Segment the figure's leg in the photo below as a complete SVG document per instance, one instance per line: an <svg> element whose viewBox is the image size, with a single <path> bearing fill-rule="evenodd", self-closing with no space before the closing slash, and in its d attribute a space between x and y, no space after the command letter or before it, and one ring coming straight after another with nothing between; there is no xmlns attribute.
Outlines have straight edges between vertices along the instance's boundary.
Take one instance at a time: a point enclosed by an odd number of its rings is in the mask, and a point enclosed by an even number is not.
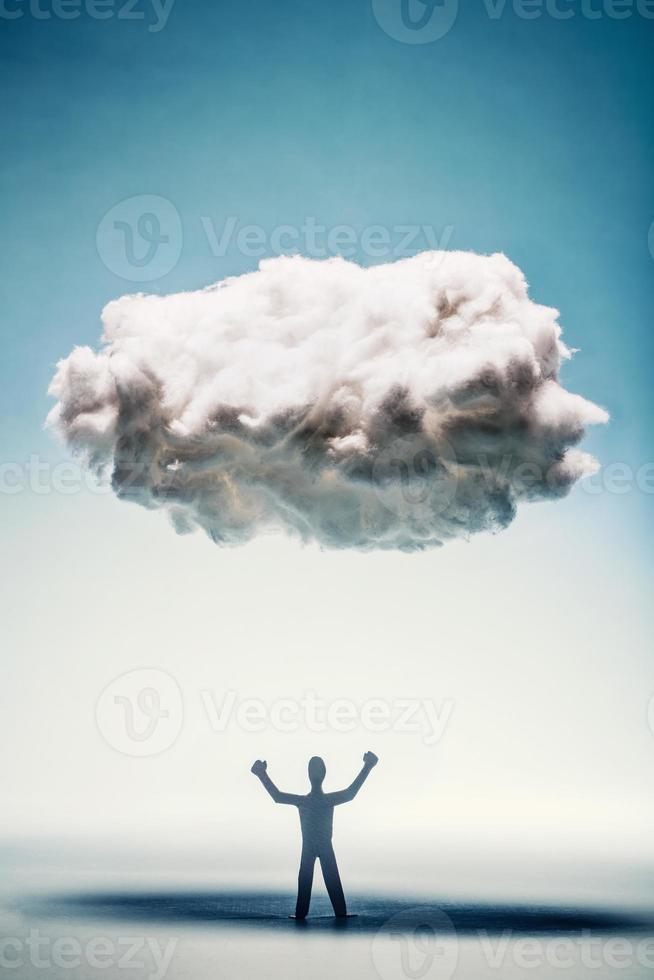
<svg viewBox="0 0 654 980"><path fill-rule="evenodd" d="M305 918L309 910L315 861L316 857L315 853L303 848L301 858L298 880L298 892L296 906L296 918L301 919Z"/></svg>
<svg viewBox="0 0 654 980"><path fill-rule="evenodd" d="M335 855L331 843L329 846L321 849L319 857L323 876L328 893L336 916L344 918L347 914L346 904Z"/></svg>

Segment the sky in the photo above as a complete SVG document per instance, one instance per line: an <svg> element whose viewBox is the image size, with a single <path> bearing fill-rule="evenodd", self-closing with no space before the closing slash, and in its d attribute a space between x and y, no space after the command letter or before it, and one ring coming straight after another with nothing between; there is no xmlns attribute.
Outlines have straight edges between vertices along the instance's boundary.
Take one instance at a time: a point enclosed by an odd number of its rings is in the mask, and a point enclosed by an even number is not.
<svg viewBox="0 0 654 980"><path fill-rule="evenodd" d="M547 842L554 853L600 854L608 847L626 859L651 859L653 735L647 721L654 680L651 656L652 340L654 269L653 117L654 23L636 6L618 20L611 5L570 3L567 21L545 9L533 20L517 5L445 4L453 24L443 36L423 42L400 21L399 2L179 0L166 11L141 1L128 20L117 1L100 20L88 2L69 20L17 0L2 7L0 74L4 96L1 423L3 474L3 712L2 767L10 790L2 818L5 838L174 839L178 848L200 846L254 875L272 873L294 846L292 818L274 810L246 770L255 757L266 757L286 789L302 788L306 757L324 753L335 783L349 781L368 747L383 759L343 824L342 841L360 878L375 876L380 846L416 883L453 845L463 853L522 853ZM201 536L178 538L160 515L88 490L68 494L30 479L26 466L33 456L52 465L68 456L42 425L52 403L46 392L57 362L76 344L98 345L103 305L124 293L186 291L256 268L259 257L274 254L282 225L305 254L315 248L306 227L323 227L321 242L345 224L351 257L367 266L431 246L504 253L526 273L534 300L560 309L565 341L580 352L563 368L563 382L612 414L584 441L605 469L563 501L526 506L509 530L421 555L328 554L278 538L223 552ZM353 732L247 731L236 722L212 732L201 692L273 703L314 693L325 700L426 699L452 714L434 745L417 732L368 731L359 719ZM95 707L113 678L139 668L162 670L181 690L184 718L176 740L157 755L136 759L107 744ZM273 859L262 855L261 832L280 841Z"/></svg>

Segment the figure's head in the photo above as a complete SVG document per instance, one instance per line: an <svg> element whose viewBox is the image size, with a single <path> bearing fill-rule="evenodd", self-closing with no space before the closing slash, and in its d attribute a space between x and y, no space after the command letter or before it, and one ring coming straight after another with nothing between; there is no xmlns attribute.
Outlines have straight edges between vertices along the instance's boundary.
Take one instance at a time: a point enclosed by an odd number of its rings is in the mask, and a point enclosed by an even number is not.
<svg viewBox="0 0 654 980"><path fill-rule="evenodd" d="M309 760L308 767L308 771L309 779L313 788L319 788L323 783L326 773L326 767L322 758L318 757L313 757Z"/></svg>

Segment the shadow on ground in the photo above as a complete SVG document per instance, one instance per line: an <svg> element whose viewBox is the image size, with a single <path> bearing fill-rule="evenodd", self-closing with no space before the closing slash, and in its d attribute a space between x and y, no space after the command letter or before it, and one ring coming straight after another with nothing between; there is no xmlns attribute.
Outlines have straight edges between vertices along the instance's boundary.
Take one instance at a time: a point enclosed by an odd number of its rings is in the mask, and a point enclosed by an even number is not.
<svg viewBox="0 0 654 980"><path fill-rule="evenodd" d="M334 920L327 898L319 895L313 899L309 918L303 924L290 919L294 906L294 896L288 894L225 892L151 892L96 893L42 897L19 902L19 911L34 917L134 921L239 926L257 929L323 929L360 932L378 931L393 917L393 931L411 931L425 923L440 931L455 929L459 934L481 930L497 934L509 929L516 933L573 933L582 930L605 932L652 929L654 915L638 915L616 911L553 907L462 904L432 901L358 896L349 901L349 910L354 917L343 920Z"/></svg>

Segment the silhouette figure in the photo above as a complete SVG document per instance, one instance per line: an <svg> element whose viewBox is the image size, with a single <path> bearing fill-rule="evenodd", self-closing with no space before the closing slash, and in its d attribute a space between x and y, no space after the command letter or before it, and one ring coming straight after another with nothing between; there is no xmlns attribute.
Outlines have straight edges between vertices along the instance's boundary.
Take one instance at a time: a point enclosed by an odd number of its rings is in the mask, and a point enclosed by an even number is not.
<svg viewBox="0 0 654 980"><path fill-rule="evenodd" d="M297 806L299 811L303 843L298 880L298 892L295 917L300 920L305 919L309 909L315 861L319 859L325 883L336 917L347 917L346 904L332 842L334 807L353 800L373 767L377 764L378 758L373 752L366 752L363 757L363 767L349 787L341 792L324 793L322 786L326 773L326 765L321 757L310 758L308 769L311 790L306 796L281 792L267 774L267 761L257 760L251 768L275 802Z"/></svg>

